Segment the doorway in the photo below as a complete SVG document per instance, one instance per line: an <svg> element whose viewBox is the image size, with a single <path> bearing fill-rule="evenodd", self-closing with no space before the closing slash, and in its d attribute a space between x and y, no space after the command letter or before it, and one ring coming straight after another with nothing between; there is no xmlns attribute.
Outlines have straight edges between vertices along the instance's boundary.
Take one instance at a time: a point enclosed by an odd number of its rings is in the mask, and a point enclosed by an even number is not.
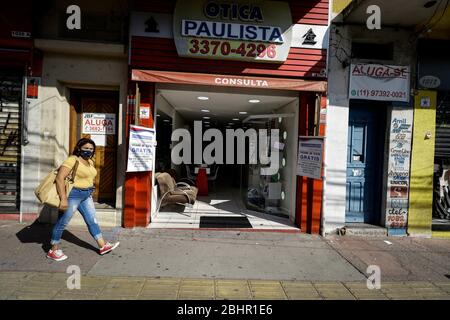
<svg viewBox="0 0 450 320"><path fill-rule="evenodd" d="M118 92L110 91L72 90L71 95L70 118L70 149L71 153L80 138L91 138L96 144L96 148L95 155L93 159L97 173L95 180L95 190L93 197L96 207L103 208L114 208L116 201L116 184L117 162L116 158L117 150L118 124L119 98Z"/></svg>
<svg viewBox="0 0 450 320"><path fill-rule="evenodd" d="M294 214L296 191L294 167L296 160L298 121L298 92L274 90L243 89L187 85L164 84L156 87L155 102L157 147L155 164L156 172L170 172L177 182L187 183L200 189L192 207L181 205L177 203L159 206L158 201L163 198L156 182L152 199L157 199L152 205L152 221L149 228L203 228L221 225L226 228L237 228L246 219L246 228L298 230L294 223ZM272 165L260 163L259 154L257 163L249 163L250 152L258 145L258 141L264 141L271 151L277 148L277 161L278 169L273 173L268 169ZM243 153L238 147L242 137L238 133L251 135L253 131L258 140L251 143L247 135L242 142L247 147ZM181 156L187 151L190 161L174 162L171 158L172 149ZM184 136L189 136L189 147L180 154L178 146L185 140ZM183 132L183 140L170 141L173 131ZM217 141L221 141L222 147L212 150ZM214 162L206 161L208 156L214 157ZM272 136L273 129L277 131L280 136ZM266 136L260 136L260 131L266 132ZM209 131L211 136L202 136ZM233 137L236 132L239 136ZM214 219L215 223L209 223Z"/></svg>
<svg viewBox="0 0 450 320"><path fill-rule="evenodd" d="M381 188L383 161L383 152L385 144L386 106L370 104L366 102L366 104L353 103L350 107L348 133L347 170L346 174L347 178L346 189L346 223L364 223L376 225L380 224L381 214Z"/></svg>

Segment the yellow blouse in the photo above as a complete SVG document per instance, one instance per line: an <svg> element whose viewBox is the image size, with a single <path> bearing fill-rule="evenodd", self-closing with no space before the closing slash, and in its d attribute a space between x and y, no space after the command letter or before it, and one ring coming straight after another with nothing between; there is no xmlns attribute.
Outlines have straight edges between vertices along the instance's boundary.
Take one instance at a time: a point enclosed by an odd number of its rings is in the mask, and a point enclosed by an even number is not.
<svg viewBox="0 0 450 320"><path fill-rule="evenodd" d="M93 161L88 159L90 166L86 165L80 161L77 170L76 175L74 181L74 187L79 188L88 188L94 186L94 180L97 174L97 170L95 169ZM65 160L61 166L68 167L66 168L72 169L76 162L77 158L76 156L71 156Z"/></svg>

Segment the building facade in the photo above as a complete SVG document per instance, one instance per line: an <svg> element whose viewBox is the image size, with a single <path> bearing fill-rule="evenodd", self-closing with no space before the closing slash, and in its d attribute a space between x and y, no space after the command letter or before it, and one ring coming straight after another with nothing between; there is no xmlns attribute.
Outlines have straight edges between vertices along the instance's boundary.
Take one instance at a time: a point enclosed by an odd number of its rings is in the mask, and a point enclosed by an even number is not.
<svg viewBox="0 0 450 320"><path fill-rule="evenodd" d="M203 121L202 129L215 127L224 134L229 129L279 130L280 140L271 135L268 141L277 142L280 168L276 173L261 175L261 164L224 163L209 176L214 187L228 186L231 194L244 195L245 203L261 215L264 227L271 229L285 225L311 233L319 233L322 208L323 171L316 159L316 178L298 175L298 146L315 137L315 146L322 146L325 127L329 1L316 1L127 1L118 0L105 2L70 1L17 2L17 8L8 6L2 13L6 18L18 13L22 19L3 19L8 25L2 39L2 74L7 74L5 64L18 66L16 108L21 111L11 115L12 104L2 103L2 131L11 135L3 137L2 168L9 179L2 179L8 186L1 195L2 215L13 214L21 218L38 216L42 222L55 222L58 212L38 204L32 191L49 170L60 165L71 152L77 140L82 137L91 137L98 146L95 162L98 173L94 198L100 225L132 227L151 225L157 216L159 196L153 172L171 169L181 176L188 175L189 168L171 162L170 153L175 145L169 136L175 129L195 130L195 120L204 120L204 110L208 108L210 121ZM155 129L158 142L150 171L137 172L129 169L129 133L134 126ZM208 209L235 214L241 209L218 205ZM188 99L198 98L201 94L210 98L209 103L195 104ZM236 205L239 201L230 196L216 201ZM20 133L20 141L11 134L14 130ZM29 9L29 14L17 11L19 7ZM20 21L26 25L16 27L13 21ZM262 216L269 217L270 223L264 223ZM9 88L2 95L6 102Z"/></svg>
<svg viewBox="0 0 450 320"><path fill-rule="evenodd" d="M446 157L445 112L445 82L437 70L445 70L448 58L444 58L448 11L448 6L439 2L410 1L403 3L390 3L386 1L341 1L333 4L334 13L330 31L329 88L329 99L327 109L327 141L325 158L326 178L324 195L323 232L327 234L345 228L346 232L368 234L406 235L428 237L446 235L434 231L446 229L446 186L444 182Z"/></svg>

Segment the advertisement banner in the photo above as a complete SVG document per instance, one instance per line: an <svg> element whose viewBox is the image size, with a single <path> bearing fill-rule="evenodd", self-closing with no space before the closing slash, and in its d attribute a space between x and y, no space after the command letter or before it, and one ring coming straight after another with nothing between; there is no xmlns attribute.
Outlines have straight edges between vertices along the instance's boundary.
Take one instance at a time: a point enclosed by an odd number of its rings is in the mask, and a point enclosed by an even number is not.
<svg viewBox="0 0 450 320"><path fill-rule="evenodd" d="M156 144L156 140L155 129L132 125L130 127L129 146L128 155L127 172L134 172L153 171L153 162L155 151Z"/></svg>
<svg viewBox="0 0 450 320"><path fill-rule="evenodd" d="M383 101L409 102L410 98L410 66L396 66L373 64L352 64L350 70L349 99L359 99Z"/></svg>
<svg viewBox="0 0 450 320"><path fill-rule="evenodd" d="M83 113L83 121L82 134L116 134L116 118L115 114L103 113Z"/></svg>
<svg viewBox="0 0 450 320"><path fill-rule="evenodd" d="M292 42L292 20L290 8L288 2L270 1L259 1L252 4L245 0L237 0L230 2L195 0L178 0L176 6L173 21L173 33L176 46L179 56L216 59L222 60L226 59L259 62L282 62L286 61ZM304 35L308 42L314 42L316 36L312 30Z"/></svg>
<svg viewBox="0 0 450 320"><path fill-rule="evenodd" d="M300 136L299 139L298 155L297 166L297 175L300 176L307 177L320 180L322 179L322 169L323 137L312 137L306 136L304 137Z"/></svg>
<svg viewBox="0 0 450 320"><path fill-rule="evenodd" d="M409 199L410 169L412 131L413 111L402 108L394 107L392 111L390 126L389 156L388 169L387 194L386 217L386 227L390 229L399 229L406 228L407 224L408 207Z"/></svg>

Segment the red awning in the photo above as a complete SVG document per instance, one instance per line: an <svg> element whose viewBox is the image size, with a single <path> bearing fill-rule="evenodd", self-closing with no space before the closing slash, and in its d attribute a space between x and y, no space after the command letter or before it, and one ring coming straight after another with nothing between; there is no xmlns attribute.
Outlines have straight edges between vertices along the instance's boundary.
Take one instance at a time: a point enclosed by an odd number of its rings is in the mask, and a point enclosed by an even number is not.
<svg viewBox="0 0 450 320"><path fill-rule="evenodd" d="M241 76L194 73L173 72L165 71L143 70L132 69L132 81L138 81L164 83L171 83L216 86L233 87L288 90L318 92L326 92L327 88L327 81L302 80L298 79L276 78L268 78Z"/></svg>

